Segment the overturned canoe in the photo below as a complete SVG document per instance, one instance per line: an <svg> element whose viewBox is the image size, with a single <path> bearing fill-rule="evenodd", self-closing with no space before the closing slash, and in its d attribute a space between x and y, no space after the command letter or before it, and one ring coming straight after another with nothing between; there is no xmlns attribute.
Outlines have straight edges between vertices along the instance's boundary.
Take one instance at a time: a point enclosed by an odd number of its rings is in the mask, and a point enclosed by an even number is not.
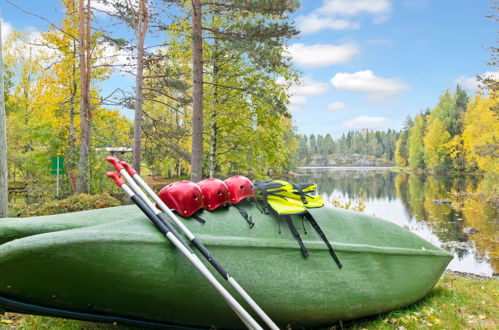
<svg viewBox="0 0 499 330"><path fill-rule="evenodd" d="M78 318L157 326L170 324L200 327L241 328L242 323L210 285L150 223L136 206L126 206L75 213L23 219L0 219L0 306L5 309ZM399 226L372 216L334 208L315 209L311 212L328 237L343 265L341 271L334 263L327 248L309 224L296 215L292 217L310 253L306 260L288 228L273 216L263 215L251 203L243 207L252 215L255 225L251 230L235 208L202 213L207 224L186 220L186 224L279 326L306 327L327 325L337 321L372 315L416 302L426 295L436 283L452 256ZM237 294L228 288L237 299Z"/></svg>

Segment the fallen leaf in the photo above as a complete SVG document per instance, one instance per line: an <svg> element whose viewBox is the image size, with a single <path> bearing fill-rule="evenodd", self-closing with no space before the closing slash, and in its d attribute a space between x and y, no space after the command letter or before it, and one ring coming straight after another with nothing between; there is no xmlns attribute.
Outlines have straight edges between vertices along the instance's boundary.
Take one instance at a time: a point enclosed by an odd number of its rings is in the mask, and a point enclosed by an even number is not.
<svg viewBox="0 0 499 330"><path fill-rule="evenodd" d="M459 309L458 307L458 312L462 313L466 313L467 311L468 310L464 307L460 307Z"/></svg>
<svg viewBox="0 0 499 330"><path fill-rule="evenodd" d="M471 314L469 315L468 316L469 319L474 319L475 317L476 316Z"/></svg>
<svg viewBox="0 0 499 330"><path fill-rule="evenodd" d="M14 322L11 320L1 319L0 322L6 324L11 324Z"/></svg>
<svg viewBox="0 0 499 330"><path fill-rule="evenodd" d="M480 314L479 317L481 320L486 319L486 315Z"/></svg>
<svg viewBox="0 0 499 330"><path fill-rule="evenodd" d="M398 319L396 318L393 318L389 319L389 321L392 325L393 324L398 322Z"/></svg>

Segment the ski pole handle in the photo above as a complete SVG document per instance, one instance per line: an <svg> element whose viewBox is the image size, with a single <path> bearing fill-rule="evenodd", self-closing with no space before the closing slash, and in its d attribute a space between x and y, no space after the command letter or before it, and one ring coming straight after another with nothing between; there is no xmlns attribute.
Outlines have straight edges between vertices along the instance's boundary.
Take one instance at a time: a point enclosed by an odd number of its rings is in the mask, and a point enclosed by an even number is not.
<svg viewBox="0 0 499 330"><path fill-rule="evenodd" d="M110 178L120 187L126 183L121 179L119 174L115 172L107 172L106 175L109 179Z"/></svg>
<svg viewBox="0 0 499 330"><path fill-rule="evenodd" d="M118 173L124 168L120 163L120 162L117 158L109 156L109 157L106 158L106 162L107 161L113 165Z"/></svg>
<svg viewBox="0 0 499 330"><path fill-rule="evenodd" d="M124 161L119 161L120 165L126 170L131 177L138 173L137 172L133 167L126 162Z"/></svg>

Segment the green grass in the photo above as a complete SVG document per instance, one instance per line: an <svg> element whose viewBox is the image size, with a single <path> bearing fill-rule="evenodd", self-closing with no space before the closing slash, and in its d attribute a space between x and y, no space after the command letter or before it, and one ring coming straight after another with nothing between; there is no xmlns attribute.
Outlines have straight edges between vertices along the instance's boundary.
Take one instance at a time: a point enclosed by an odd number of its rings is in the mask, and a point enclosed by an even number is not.
<svg viewBox="0 0 499 330"><path fill-rule="evenodd" d="M453 274L445 274L426 298L416 304L368 319L345 322L328 329L395 329L399 330L410 329L497 329L499 325L499 310L497 302L499 301L499 281L495 279L464 276ZM1 318L0 329L61 329L65 330L88 329L132 329L127 327L54 318L7 313Z"/></svg>
<svg viewBox="0 0 499 330"><path fill-rule="evenodd" d="M497 329L499 325L499 312L498 308L499 294L499 281L495 279L449 274L445 274L428 296L418 303L405 308L395 310L368 320L358 320L343 325L344 328L353 329L395 329L399 330L408 329ZM341 325L332 328L340 329Z"/></svg>

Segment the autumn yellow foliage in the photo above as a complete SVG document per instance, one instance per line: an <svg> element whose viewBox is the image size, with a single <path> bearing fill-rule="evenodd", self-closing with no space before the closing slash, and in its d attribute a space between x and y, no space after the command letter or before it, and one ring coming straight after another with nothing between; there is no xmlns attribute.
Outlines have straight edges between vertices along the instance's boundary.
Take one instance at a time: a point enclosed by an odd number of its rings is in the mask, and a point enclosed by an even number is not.
<svg viewBox="0 0 499 330"><path fill-rule="evenodd" d="M492 109L493 105L497 105L498 100L491 96L486 98L481 95L477 95L473 101L469 105L464 117L464 123L465 127L462 136L464 149L466 153L466 158L468 162L475 164L480 170L495 174L499 174L499 163L498 159L499 155L499 119Z"/></svg>

